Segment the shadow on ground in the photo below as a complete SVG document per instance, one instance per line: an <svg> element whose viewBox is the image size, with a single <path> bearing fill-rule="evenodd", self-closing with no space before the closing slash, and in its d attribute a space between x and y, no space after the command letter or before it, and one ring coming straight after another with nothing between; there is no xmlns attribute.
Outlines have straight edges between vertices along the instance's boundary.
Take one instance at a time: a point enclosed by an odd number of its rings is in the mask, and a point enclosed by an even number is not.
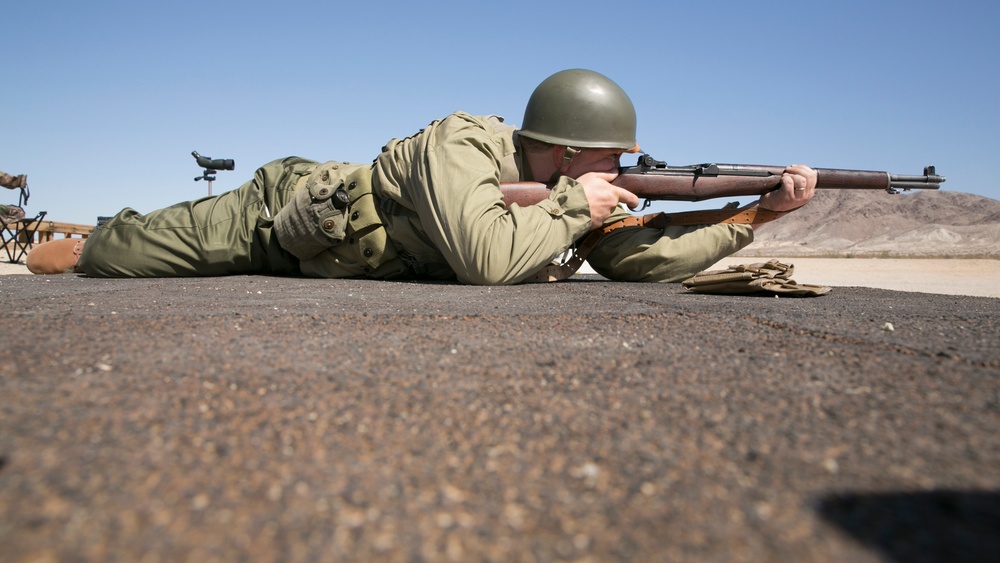
<svg viewBox="0 0 1000 563"><path fill-rule="evenodd" d="M822 498L817 511L824 519L840 528L865 545L878 551L895 561L908 562L1000 561L1000 491L968 491L936 490L935 491L864 494L838 493Z"/></svg>

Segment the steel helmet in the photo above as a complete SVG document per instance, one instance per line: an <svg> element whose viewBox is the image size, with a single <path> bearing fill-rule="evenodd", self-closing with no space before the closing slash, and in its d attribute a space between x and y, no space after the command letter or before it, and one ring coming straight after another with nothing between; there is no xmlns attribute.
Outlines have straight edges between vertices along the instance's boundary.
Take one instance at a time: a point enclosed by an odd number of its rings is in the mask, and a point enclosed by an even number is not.
<svg viewBox="0 0 1000 563"><path fill-rule="evenodd" d="M626 152L639 152L636 140L636 115L634 105L623 89L610 79L596 72L582 69L571 69L558 72L544 80L533 92L526 107L520 135L543 142L577 148L610 148L621 149Z"/></svg>

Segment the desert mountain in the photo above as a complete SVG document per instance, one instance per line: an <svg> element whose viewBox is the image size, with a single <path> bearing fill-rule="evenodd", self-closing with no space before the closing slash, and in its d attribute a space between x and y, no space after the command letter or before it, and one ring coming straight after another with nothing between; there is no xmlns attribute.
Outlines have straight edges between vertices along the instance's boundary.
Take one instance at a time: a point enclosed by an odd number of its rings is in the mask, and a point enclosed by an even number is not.
<svg viewBox="0 0 1000 563"><path fill-rule="evenodd" d="M944 191L923 191L893 195L880 191L850 190L817 190L814 199L804 208L758 228L755 233L755 242L737 255L747 256L830 256L913 257L987 257L1000 258L1000 201L972 194Z"/></svg>

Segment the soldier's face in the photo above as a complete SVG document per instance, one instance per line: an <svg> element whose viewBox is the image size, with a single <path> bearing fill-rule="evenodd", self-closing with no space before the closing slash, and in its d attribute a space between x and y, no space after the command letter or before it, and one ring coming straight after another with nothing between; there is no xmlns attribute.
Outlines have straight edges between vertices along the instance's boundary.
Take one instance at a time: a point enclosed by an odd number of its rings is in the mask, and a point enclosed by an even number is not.
<svg viewBox="0 0 1000 563"><path fill-rule="evenodd" d="M620 158L623 152L619 149L583 149L574 158L565 175L573 178L577 178L582 175L589 172L617 172L620 165Z"/></svg>

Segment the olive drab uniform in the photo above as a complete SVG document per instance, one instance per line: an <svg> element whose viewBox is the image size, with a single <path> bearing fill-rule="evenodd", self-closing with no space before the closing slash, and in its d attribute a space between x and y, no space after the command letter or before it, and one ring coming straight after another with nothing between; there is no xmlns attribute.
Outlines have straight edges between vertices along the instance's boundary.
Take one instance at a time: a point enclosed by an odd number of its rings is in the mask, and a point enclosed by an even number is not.
<svg viewBox="0 0 1000 563"><path fill-rule="evenodd" d="M246 274L303 275L313 277L344 277L456 279L472 284L507 284L526 280L590 231L589 206L582 186L572 178L560 177L548 199L536 205L503 207L499 183L531 179L515 130L496 116L481 117L459 112L434 122L410 138L391 140L371 165L311 161L294 157L272 162L257 170L253 179L232 192L169 207L143 216L128 208L94 231L84 247L79 266L89 275L138 277ZM619 229L605 236L587 259L597 272L611 279L627 281L678 281L691 276L753 241L752 229L744 224L657 228L633 227ZM628 215L620 210L609 222Z"/></svg>

